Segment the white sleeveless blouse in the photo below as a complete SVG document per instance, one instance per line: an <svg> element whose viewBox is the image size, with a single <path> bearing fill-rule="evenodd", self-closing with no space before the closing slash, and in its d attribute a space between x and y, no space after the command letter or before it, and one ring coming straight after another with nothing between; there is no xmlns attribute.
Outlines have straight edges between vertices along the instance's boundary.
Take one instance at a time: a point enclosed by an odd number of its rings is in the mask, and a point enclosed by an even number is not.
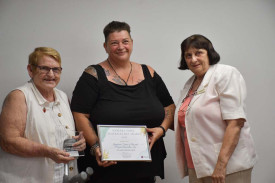
<svg viewBox="0 0 275 183"><path fill-rule="evenodd" d="M28 139L51 147L62 148L62 143L67 137L74 136L75 128L73 117L70 110L68 99L65 93L57 89L54 89L55 97L55 101L51 103L44 99L31 80L23 86L18 88L16 88L24 93L28 110L27 115L26 126L24 136ZM55 182L54 176L58 175L63 177L64 168L59 168L59 172L54 172L54 171L58 165L54 161L49 158L38 157L28 158L22 157L4 152L0 147L0 182L15 183L48 183ZM71 177L77 173L77 168L76 161L69 162L70 172L69 171ZM60 133L60 129L64 128L64 133Z"/></svg>

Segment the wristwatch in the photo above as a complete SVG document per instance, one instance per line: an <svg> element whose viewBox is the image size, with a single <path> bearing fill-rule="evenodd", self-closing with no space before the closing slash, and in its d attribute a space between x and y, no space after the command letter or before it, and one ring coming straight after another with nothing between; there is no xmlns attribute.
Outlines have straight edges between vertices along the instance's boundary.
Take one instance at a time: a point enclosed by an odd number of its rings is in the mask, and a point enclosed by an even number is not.
<svg viewBox="0 0 275 183"><path fill-rule="evenodd" d="M98 146L99 148L99 144L97 141L95 144L91 146L90 150L90 154L93 156L95 156L95 150Z"/></svg>
<svg viewBox="0 0 275 183"><path fill-rule="evenodd" d="M165 137L166 133L166 132L163 126L160 125L159 128L161 128L163 130L163 134L162 137Z"/></svg>

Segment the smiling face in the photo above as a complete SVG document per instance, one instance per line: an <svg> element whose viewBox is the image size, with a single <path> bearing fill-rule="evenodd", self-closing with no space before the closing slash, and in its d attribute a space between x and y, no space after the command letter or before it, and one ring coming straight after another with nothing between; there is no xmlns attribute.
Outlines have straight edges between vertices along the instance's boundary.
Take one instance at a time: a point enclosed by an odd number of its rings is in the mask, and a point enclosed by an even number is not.
<svg viewBox="0 0 275 183"><path fill-rule="evenodd" d="M28 65L28 70L29 74L33 81L35 85L42 95L43 95L44 92L52 92L55 87L56 87L60 80L60 74L52 72L54 71L52 70L51 70L48 72L46 72L42 70L38 67L33 67L30 65ZM60 64L52 57L45 55L44 55L40 58L39 58L37 66L45 66L51 68L55 68L60 67Z"/></svg>
<svg viewBox="0 0 275 183"><path fill-rule="evenodd" d="M190 48L185 51L184 56L186 63L188 67L198 78L203 77L205 73L206 73L210 66L209 62L209 58L207 52L207 50L203 49Z"/></svg>
<svg viewBox="0 0 275 183"><path fill-rule="evenodd" d="M117 32L118 31L109 34L108 38L106 43L104 43L104 47L109 56L109 59L115 61L129 61L132 52L133 46L133 41L130 36L128 32L125 30L124 30Z"/></svg>

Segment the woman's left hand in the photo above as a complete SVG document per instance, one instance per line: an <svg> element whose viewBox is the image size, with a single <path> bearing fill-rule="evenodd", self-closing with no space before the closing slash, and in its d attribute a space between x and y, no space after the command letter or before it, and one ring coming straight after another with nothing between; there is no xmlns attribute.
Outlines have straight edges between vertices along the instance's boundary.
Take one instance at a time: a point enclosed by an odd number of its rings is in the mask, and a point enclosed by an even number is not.
<svg viewBox="0 0 275 183"><path fill-rule="evenodd" d="M78 141L74 143L73 146L77 151L81 151L85 150L86 146L86 142L84 136L83 137L83 133L82 131L78 133L80 134L76 136L74 136L72 137Z"/></svg>
<svg viewBox="0 0 275 183"><path fill-rule="evenodd" d="M163 130L161 128L157 127L155 128L147 128L146 130L148 134L149 132L148 136L149 140L150 150L151 150L154 144L163 134Z"/></svg>
<svg viewBox="0 0 275 183"><path fill-rule="evenodd" d="M225 166L221 163L218 162L216 165L216 166L212 175L212 183L225 183L226 171L226 170Z"/></svg>

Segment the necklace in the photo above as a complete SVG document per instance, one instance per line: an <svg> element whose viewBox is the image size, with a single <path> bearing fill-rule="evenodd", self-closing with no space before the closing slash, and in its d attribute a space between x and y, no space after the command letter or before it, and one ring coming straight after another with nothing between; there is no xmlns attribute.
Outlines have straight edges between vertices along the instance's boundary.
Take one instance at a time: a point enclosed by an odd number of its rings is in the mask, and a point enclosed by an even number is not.
<svg viewBox="0 0 275 183"><path fill-rule="evenodd" d="M127 84L129 79L132 72L132 64L130 61L130 67L131 65L130 71L128 77L126 81L119 76L116 71L111 64L108 58L107 61L110 66L115 73L119 78L121 80L125 83L126 87L127 86L129 85Z"/></svg>
<svg viewBox="0 0 275 183"><path fill-rule="evenodd" d="M184 112L188 112L186 111L190 110L191 106L192 105L190 105L192 100L195 95L199 95L205 92L205 90L207 86L206 84L204 87L204 88L198 91L197 91L202 81L201 79L197 85L198 85L198 86L194 92L193 93L191 92L194 87L193 86L196 80L197 79L195 79L192 84L187 94L182 101L182 105L184 104L185 100L190 99L190 100L187 105L180 108L180 111ZM193 103L199 98L196 98L192 103Z"/></svg>
<svg viewBox="0 0 275 183"><path fill-rule="evenodd" d="M196 89L192 94L191 91L193 88L193 86L195 82L197 79L195 79L192 84L190 88L189 89L188 93L187 94L182 101L182 104L186 99L187 98L191 96L195 96L197 93L197 91L202 81L201 79L200 81L197 88Z"/></svg>
<svg viewBox="0 0 275 183"><path fill-rule="evenodd" d="M181 111L185 113L190 109L190 105L191 101L193 98L197 93L198 86L196 90L192 92L193 87L194 89L194 84L196 80L197 79L195 79L192 84L188 91L187 95L186 95L182 101L182 106L180 107L180 111ZM187 103L185 104L184 102L186 101Z"/></svg>

